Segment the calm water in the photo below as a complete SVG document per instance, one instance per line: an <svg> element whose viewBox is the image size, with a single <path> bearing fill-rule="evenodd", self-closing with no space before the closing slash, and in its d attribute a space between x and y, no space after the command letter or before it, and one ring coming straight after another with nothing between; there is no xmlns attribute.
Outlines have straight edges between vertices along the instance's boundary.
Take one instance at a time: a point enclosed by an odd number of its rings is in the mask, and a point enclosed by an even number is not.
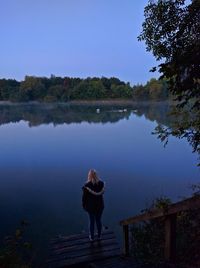
<svg viewBox="0 0 200 268"><path fill-rule="evenodd" d="M0 237L13 232L22 218L28 220L30 224L28 232L37 246L45 244L48 239L58 234L68 234L77 233L87 230L87 216L81 208L81 187L86 179L88 170L93 167L98 171L100 176L106 183L105 202L106 206L103 220L104 224L119 233L120 229L118 225L119 220L138 213L156 197L163 195L170 196L174 201L181 196L186 196L190 194L189 186L200 179L200 170L196 167L197 156L192 153L192 149L185 141L172 138L165 149L162 143L151 133L159 122L169 126L170 120L167 114L169 107L161 104L153 105L115 106L93 107L81 106L53 105L4 105L0 104L0 168L1 172L0 181ZM100 112L96 112L96 108L100 108Z"/></svg>

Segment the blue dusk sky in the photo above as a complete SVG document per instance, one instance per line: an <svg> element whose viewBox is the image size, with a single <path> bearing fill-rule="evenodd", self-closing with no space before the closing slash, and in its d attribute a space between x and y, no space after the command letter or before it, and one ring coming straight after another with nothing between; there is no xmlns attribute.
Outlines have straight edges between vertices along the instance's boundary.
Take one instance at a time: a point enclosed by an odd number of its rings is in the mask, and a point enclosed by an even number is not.
<svg viewBox="0 0 200 268"><path fill-rule="evenodd" d="M21 81L25 75L47 76L48 77L52 74L59 76L81 77L96 76L117 77L132 84L140 83L144 83L152 77L158 76L158 74L153 74L148 71L157 63L151 53L146 52L144 43L136 41L141 30L141 26L144 19L143 14L144 8L149 0L1 0L0 33L1 38L0 49L0 78L14 78Z"/></svg>

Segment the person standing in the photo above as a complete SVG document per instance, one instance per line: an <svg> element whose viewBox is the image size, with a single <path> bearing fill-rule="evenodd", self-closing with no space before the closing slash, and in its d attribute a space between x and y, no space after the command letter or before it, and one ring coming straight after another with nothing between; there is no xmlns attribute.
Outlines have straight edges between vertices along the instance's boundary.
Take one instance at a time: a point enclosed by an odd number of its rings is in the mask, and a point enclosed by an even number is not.
<svg viewBox="0 0 200 268"><path fill-rule="evenodd" d="M94 241L94 236L95 222L96 224L98 234L97 239L99 240L101 239L102 227L102 223L101 221L102 215L104 208L104 201L103 196L105 189L105 187L104 182L99 179L96 171L92 169L90 171L89 169L88 177L87 181L82 188L83 192L82 199L82 205L84 210L88 213L89 219L89 237L90 241Z"/></svg>

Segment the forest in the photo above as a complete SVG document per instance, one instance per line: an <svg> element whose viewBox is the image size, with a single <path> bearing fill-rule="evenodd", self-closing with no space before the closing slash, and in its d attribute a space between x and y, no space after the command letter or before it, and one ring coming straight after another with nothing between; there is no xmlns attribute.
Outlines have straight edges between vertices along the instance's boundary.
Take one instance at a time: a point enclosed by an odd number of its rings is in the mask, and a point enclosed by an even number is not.
<svg viewBox="0 0 200 268"><path fill-rule="evenodd" d="M22 82L12 79L0 79L0 101L23 102L33 101L46 102L66 102L72 100L88 100L111 99L129 99L147 101L147 100L160 101L169 99L170 97L167 87L167 80L165 79L158 80L153 78L144 85L139 84L131 86L129 82L124 82L117 78L113 77L109 78L103 77L100 78L96 77L83 79L79 78L63 77L64 78L51 75L50 79L46 77L26 76Z"/></svg>

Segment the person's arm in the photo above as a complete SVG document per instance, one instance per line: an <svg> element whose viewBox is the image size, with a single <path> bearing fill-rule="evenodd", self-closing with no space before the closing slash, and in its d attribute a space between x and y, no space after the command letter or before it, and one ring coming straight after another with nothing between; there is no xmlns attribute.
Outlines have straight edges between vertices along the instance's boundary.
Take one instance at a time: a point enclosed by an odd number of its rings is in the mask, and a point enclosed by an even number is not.
<svg viewBox="0 0 200 268"><path fill-rule="evenodd" d="M82 187L83 192L82 197L82 206L85 210L86 208L86 204L87 200L88 192L86 188L87 187Z"/></svg>
<svg viewBox="0 0 200 268"><path fill-rule="evenodd" d="M92 190L88 187L85 187L91 194L99 196L100 195L104 194L105 190L105 185L103 182L103 186L101 191L100 192L96 192Z"/></svg>

